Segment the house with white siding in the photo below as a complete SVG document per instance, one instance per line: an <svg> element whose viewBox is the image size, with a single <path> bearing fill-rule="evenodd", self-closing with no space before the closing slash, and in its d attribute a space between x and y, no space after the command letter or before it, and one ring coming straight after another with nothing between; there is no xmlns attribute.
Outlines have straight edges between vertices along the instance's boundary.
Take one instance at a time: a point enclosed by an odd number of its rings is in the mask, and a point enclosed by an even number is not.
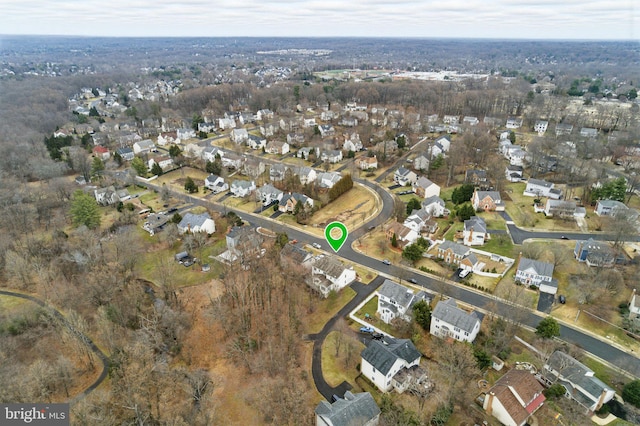
<svg viewBox="0 0 640 426"><path fill-rule="evenodd" d="M430 334L444 339L451 338L460 341L472 343L475 339L480 329L480 325L483 317L480 313L474 311L470 313L458 307L456 301L451 298L446 300L442 300L438 303L433 311L432 316L430 330Z"/></svg>
<svg viewBox="0 0 640 426"><path fill-rule="evenodd" d="M421 354L410 339L401 339L385 338L384 343L373 339L361 354L361 374L369 380L382 392L388 392L394 388L394 377L403 370L410 369L415 366L419 366L421 358Z"/></svg>

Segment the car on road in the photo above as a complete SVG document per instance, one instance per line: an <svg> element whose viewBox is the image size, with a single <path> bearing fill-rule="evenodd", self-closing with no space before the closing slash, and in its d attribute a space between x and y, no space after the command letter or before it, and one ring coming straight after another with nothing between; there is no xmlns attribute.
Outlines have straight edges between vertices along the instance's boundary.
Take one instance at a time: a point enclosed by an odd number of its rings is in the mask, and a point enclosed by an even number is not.
<svg viewBox="0 0 640 426"><path fill-rule="evenodd" d="M372 334L372 338L375 340L379 340L383 339L384 335L385 334L375 332L375 333Z"/></svg>
<svg viewBox="0 0 640 426"><path fill-rule="evenodd" d="M366 326L362 326L359 331L363 333L374 333L375 331L372 327Z"/></svg>
<svg viewBox="0 0 640 426"><path fill-rule="evenodd" d="M417 280L413 278L410 278L408 281L413 284L417 284Z"/></svg>
<svg viewBox="0 0 640 426"><path fill-rule="evenodd" d="M321 245L318 243L312 243L312 247L313 247L317 249L321 249Z"/></svg>
<svg viewBox="0 0 640 426"><path fill-rule="evenodd" d="M471 272L471 270L467 269L462 269L459 274L460 279L461 278L464 278L468 276Z"/></svg>
<svg viewBox="0 0 640 426"><path fill-rule="evenodd" d="M390 265L391 263L388 259L384 259L383 261L382 259L382 263L386 265Z"/></svg>
<svg viewBox="0 0 640 426"><path fill-rule="evenodd" d="M561 239L564 240L569 240L569 238L563 235L559 238Z"/></svg>
<svg viewBox="0 0 640 426"><path fill-rule="evenodd" d="M375 229L375 225L372 225L367 228L369 232L370 231L371 231Z"/></svg>
<svg viewBox="0 0 640 426"><path fill-rule="evenodd" d="M171 214L177 212L178 210L178 209L174 207L175 208L171 208L167 210L167 214Z"/></svg>
<svg viewBox="0 0 640 426"><path fill-rule="evenodd" d="M296 239L294 239L290 241L290 244L297 244L298 242L298 240Z"/></svg>

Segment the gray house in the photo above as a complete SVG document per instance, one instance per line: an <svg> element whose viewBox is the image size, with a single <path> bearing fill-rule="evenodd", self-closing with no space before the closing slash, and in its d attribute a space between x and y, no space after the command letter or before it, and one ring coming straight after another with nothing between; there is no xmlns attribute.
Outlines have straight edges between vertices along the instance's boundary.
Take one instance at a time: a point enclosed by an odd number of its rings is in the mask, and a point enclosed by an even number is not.
<svg viewBox="0 0 640 426"><path fill-rule="evenodd" d="M315 409L316 421L316 426L375 426L379 423L380 410L370 393L366 392L357 394L347 391L343 398L339 398L331 404L326 401L321 401Z"/></svg>
<svg viewBox="0 0 640 426"><path fill-rule="evenodd" d="M424 300L429 304L431 299L428 294L423 291L414 293L414 290L396 283L387 279L377 291L378 297L378 305L377 312L380 316L383 322L389 323L395 318L400 318L410 322L411 316L411 309L415 303L420 300Z"/></svg>
<svg viewBox="0 0 640 426"><path fill-rule="evenodd" d="M470 313L458 307L454 299L448 299L438 303L433 311L430 329L430 334L442 338L453 338L459 341L473 342L479 331L482 318L481 314L474 311Z"/></svg>

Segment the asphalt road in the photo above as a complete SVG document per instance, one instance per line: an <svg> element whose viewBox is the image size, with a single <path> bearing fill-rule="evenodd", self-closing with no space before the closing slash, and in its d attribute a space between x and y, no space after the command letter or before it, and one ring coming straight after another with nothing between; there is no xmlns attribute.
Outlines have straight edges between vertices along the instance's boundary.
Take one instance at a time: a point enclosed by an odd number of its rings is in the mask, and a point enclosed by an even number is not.
<svg viewBox="0 0 640 426"><path fill-rule="evenodd" d="M383 209L377 216L350 233L348 239L339 252L339 256L351 262L365 266L377 272L397 277L401 277L405 280L412 278L416 279L419 285L433 293L441 293L472 306L484 309L491 307L492 311L498 315L505 316L509 314L510 303L490 295L421 274L415 271L393 265L386 266L379 260L371 258L354 250L352 246L357 239L367 232L368 227L380 225L390 218L393 211L393 198L387 191L368 181L356 180L374 189L383 199ZM607 342L562 323L560 339L575 345L636 377L640 377L640 360L634 356L611 345ZM298 229L286 226L263 217L190 196L188 194L174 193L175 196L193 204L200 205L216 211L233 211L246 221L255 226L260 226L275 232L286 232L289 238L306 243L317 243L326 248L325 240ZM558 238L558 233L533 232L523 231L513 225L508 225L512 237L516 243L513 233L518 232L519 241L529 238ZM521 306L521 309L528 310L522 324L534 328L544 316ZM588 239L592 234L566 234L566 236L578 239ZM152 183L138 182L151 188L160 189Z"/></svg>

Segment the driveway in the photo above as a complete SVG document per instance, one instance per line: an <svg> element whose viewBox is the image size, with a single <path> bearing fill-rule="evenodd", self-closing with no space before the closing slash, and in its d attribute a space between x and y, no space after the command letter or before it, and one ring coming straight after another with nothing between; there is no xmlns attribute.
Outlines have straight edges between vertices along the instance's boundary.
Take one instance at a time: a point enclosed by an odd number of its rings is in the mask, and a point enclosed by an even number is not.
<svg viewBox="0 0 640 426"><path fill-rule="evenodd" d="M555 295L543 292L540 292L539 297L537 308L538 311L543 312L548 314L550 313L555 299Z"/></svg>

